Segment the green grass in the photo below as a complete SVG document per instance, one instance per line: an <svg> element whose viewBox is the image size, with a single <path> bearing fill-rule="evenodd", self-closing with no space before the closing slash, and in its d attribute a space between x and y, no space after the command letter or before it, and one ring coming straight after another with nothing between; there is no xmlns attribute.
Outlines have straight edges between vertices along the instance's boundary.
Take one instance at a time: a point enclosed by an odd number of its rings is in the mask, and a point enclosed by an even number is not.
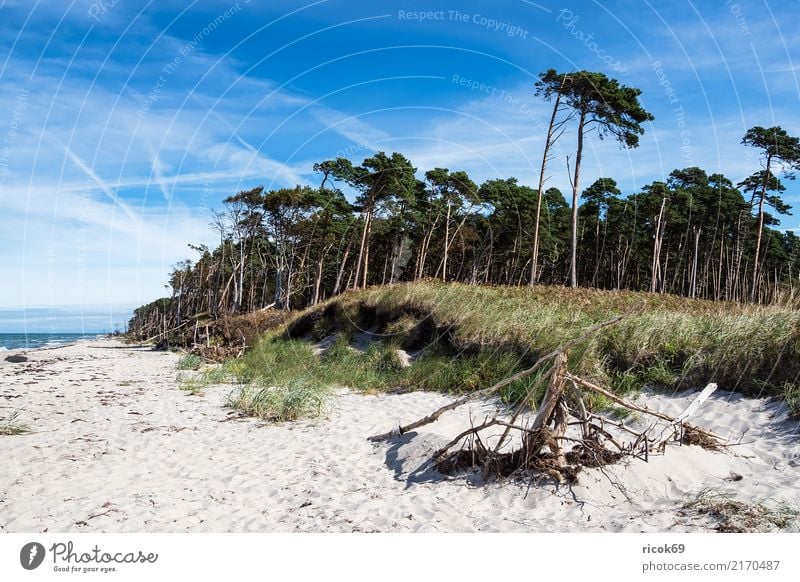
<svg viewBox="0 0 800 582"><path fill-rule="evenodd" d="M275 421L289 421L318 416L325 412L329 403L331 394L328 388L322 385L309 383L300 378L289 383L278 386L262 386L255 384L244 386L236 390L229 396L227 405L245 414Z"/></svg>
<svg viewBox="0 0 800 582"><path fill-rule="evenodd" d="M784 399L788 407L790 417L795 420L800 420L800 386L789 384L784 385Z"/></svg>
<svg viewBox="0 0 800 582"><path fill-rule="evenodd" d="M227 372L242 382L283 389L296 383L328 389L341 385L368 391L426 389L460 394L482 388L530 365L535 359L580 334L582 330L641 304L641 308L618 324L600 332L570 352L570 370L609 386L620 395L636 391L646 385L667 388L697 387L713 380L723 389L754 395L782 395L796 415L800 412L800 312L782 306L746 306L643 293L548 287L523 288L474 286L425 282L352 291L294 316L281 327L265 335L243 358L226 364ZM352 336L369 329L379 340L363 352L348 347ZM513 402L538 380L531 377L508 387L502 397ZM319 358L307 338L318 340L335 333L341 337ZM419 354L411 366L403 369L397 357L398 346ZM590 397L589 406L608 409L609 405L602 397Z"/></svg>
<svg viewBox="0 0 800 582"><path fill-rule="evenodd" d="M201 395L204 388L209 384L201 377L188 377L178 376L179 389L187 392L193 395Z"/></svg>
<svg viewBox="0 0 800 582"><path fill-rule="evenodd" d="M239 383L239 374L236 370L240 363L238 360L231 360L220 366L214 366L196 374L196 369L190 369L187 374L178 374L176 379L178 383L178 388L188 392L193 395L201 395L206 387L216 384Z"/></svg>
<svg viewBox="0 0 800 582"><path fill-rule="evenodd" d="M436 348L426 350L408 368L403 366L398 356L396 343L375 341L364 352L351 348L345 338L339 338L320 356L315 355L312 345L308 341L286 339L277 332L264 337L259 344L238 361L235 372L240 382L247 383L256 382L265 386L285 386L299 380L314 385L357 388L367 392L378 392L392 389L405 390L432 390L456 393L464 393L479 389L506 377L520 368L523 360L517 355L503 351L495 353L489 350L473 353L455 354L448 350ZM537 378L528 378L510 385L504 393L509 400L525 393Z"/></svg>
<svg viewBox="0 0 800 582"><path fill-rule="evenodd" d="M199 356L195 354L188 354L181 358L178 363L176 367L180 370L199 370L203 363L203 359Z"/></svg>
<svg viewBox="0 0 800 582"><path fill-rule="evenodd" d="M533 359L574 337L587 327L623 312L641 302L644 308L616 325L597 334L580 349L572 350L570 366L573 370L625 388L625 383L617 384L621 374L632 374L640 383L676 387L695 385L714 380L723 388L753 394L780 394L786 382L795 385L800 374L800 311L778 306L763 307L694 300L666 295L546 287L524 288L475 286L427 282L371 289L360 293L350 293L333 300L350 320L361 320L393 321L406 314L413 313L429 318L441 329L448 330L450 343L458 350L506 349ZM627 388L636 388L629 380Z"/></svg>
<svg viewBox="0 0 800 582"><path fill-rule="evenodd" d="M22 434L30 432L29 426L19 422L20 411L16 411L4 418L0 418L0 435L6 436L10 436Z"/></svg>

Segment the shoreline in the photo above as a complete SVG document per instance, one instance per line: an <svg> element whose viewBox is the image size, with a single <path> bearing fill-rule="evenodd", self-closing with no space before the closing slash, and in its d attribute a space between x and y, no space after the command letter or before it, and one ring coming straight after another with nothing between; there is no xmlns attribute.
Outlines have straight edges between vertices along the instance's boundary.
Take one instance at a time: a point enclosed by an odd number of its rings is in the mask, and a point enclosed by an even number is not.
<svg viewBox="0 0 800 582"><path fill-rule="evenodd" d="M74 345L84 342L90 342L115 339L109 334L103 333L95 335L85 335L79 338L61 343L52 344L48 343L39 346L29 347L9 348L4 346L0 346L0 361L2 361L4 355L20 354L22 352L28 352L57 349ZM13 336L18 334L9 334Z"/></svg>
<svg viewBox="0 0 800 582"><path fill-rule="evenodd" d="M787 421L780 403L719 391L699 410L697 424L743 440L727 452L712 452L693 446L669 447L665 455L581 472L578 485L557 487L552 481L481 483L474 476L444 477L424 466L431 452L471 421L462 414L447 413L436 423L389 443L373 445L367 437L421 416L452 399L446 395L427 392L369 395L346 391L336 395L331 412L324 418L279 424L239 416L224 404L232 385L209 386L198 396L180 388L177 354L101 338L45 349L27 349L28 363L0 365L0 418L19 409L32 432L0 438L0 456L10 460L0 478L0 532L252 532L435 532L674 532L714 530L714 520L684 506L706 490L747 503L800 507L800 423ZM644 392L638 401L669 414L681 410L692 397L691 391L669 396ZM475 419L493 409L493 402L478 402L468 411Z"/></svg>

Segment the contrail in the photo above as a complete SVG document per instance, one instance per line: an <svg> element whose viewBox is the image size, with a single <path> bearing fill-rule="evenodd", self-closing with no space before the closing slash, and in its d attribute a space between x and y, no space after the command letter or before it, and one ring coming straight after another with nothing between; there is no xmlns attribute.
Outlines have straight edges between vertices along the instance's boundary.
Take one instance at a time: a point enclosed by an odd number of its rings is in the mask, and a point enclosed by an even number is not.
<svg viewBox="0 0 800 582"><path fill-rule="evenodd" d="M167 188L165 179L162 172L162 165L158 155L151 147L152 167L152 171L155 176L157 185L158 185L166 202L171 202L172 194Z"/></svg>
<svg viewBox="0 0 800 582"><path fill-rule="evenodd" d="M102 192L117 206L123 211L128 218L136 224L140 222L139 218L118 196L107 183L103 180L79 157L67 146L59 141L50 132L46 132L47 137L62 147L69 158L84 174L96 183Z"/></svg>

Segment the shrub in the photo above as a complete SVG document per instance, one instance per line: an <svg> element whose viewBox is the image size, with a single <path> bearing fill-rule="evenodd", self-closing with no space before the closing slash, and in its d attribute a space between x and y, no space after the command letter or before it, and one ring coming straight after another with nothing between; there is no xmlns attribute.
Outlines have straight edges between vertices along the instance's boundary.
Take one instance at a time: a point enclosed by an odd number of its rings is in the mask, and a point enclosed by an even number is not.
<svg viewBox="0 0 800 582"><path fill-rule="evenodd" d="M245 414L273 421L289 421L309 417L316 417L323 413L326 409L330 399L330 390L326 387L300 379L283 386L259 386L255 384L244 386L234 391L228 398L228 406L240 411Z"/></svg>
<svg viewBox="0 0 800 582"><path fill-rule="evenodd" d="M188 354L179 360L177 367L180 370L198 370L202 366L203 362L202 358L195 354Z"/></svg>

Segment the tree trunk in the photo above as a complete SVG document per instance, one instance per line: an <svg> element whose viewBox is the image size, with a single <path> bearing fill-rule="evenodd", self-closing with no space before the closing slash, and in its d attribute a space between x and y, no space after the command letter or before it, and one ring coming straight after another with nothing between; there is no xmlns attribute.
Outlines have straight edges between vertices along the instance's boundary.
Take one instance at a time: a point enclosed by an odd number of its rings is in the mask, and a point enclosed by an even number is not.
<svg viewBox="0 0 800 582"><path fill-rule="evenodd" d="M535 217L534 236L532 258L530 282L531 286L535 285L538 280L538 264L540 223L541 205L543 200L546 166L552 141L553 130L560 102L561 94L558 91L547 131L538 184L536 212ZM566 75L562 84L566 80Z"/></svg>
<svg viewBox="0 0 800 582"><path fill-rule="evenodd" d="M654 242L653 257L651 271L651 287L650 292L655 293L658 289L658 285L661 278L660 267L660 256L663 239L663 231L666 225L664 219L666 200L666 196L663 197L662 204L656 222L656 228Z"/></svg>
<svg viewBox="0 0 800 582"><path fill-rule="evenodd" d="M580 169L582 157L585 119L586 113L582 112L579 120L578 129L578 138L575 165L572 187L572 225L571 248L570 285L574 288L578 286L577 275L577 237L578 215L578 200Z"/></svg>
<svg viewBox="0 0 800 582"><path fill-rule="evenodd" d="M447 280L447 264L449 245L449 231L450 221L451 207L451 203L448 199L447 207L446 226L444 248L443 266L442 273L442 279L445 283Z"/></svg>
<svg viewBox="0 0 800 582"><path fill-rule="evenodd" d="M357 289L359 285L362 266L364 259L365 249L369 224L371 209L369 206L365 206L363 213L364 217L364 223L356 267L353 288Z"/></svg>
<svg viewBox="0 0 800 582"><path fill-rule="evenodd" d="M695 233L695 240L693 260L690 281L690 289L689 298L695 298L696 294L697 276L699 245L701 230L699 227Z"/></svg>
<svg viewBox="0 0 800 582"><path fill-rule="evenodd" d="M361 288L365 289L367 287L368 277L369 254L370 246L371 231L372 221L372 212L369 213L366 234L366 239L364 251L363 274L363 282Z"/></svg>
<svg viewBox="0 0 800 582"><path fill-rule="evenodd" d="M346 267L347 259L348 259L352 243L352 236L347 245L338 270L336 279L334 287L332 293L334 295L338 295L341 289L342 278Z"/></svg>
<svg viewBox="0 0 800 582"><path fill-rule="evenodd" d="M764 222L764 204L770 177L771 156L767 156L765 176L759 201L759 209L755 252L753 266L753 272L751 294L751 302L755 302L757 295L760 266L759 260L762 238Z"/></svg>

